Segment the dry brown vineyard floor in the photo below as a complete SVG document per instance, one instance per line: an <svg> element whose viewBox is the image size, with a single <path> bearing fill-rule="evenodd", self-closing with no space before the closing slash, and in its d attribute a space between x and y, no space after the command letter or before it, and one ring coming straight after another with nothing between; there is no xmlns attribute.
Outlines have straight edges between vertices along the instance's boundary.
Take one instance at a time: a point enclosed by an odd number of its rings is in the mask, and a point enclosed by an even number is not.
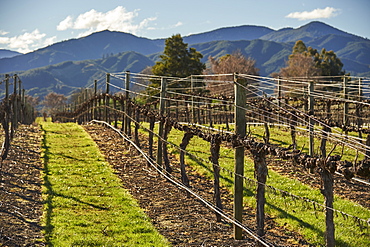
<svg viewBox="0 0 370 247"><path fill-rule="evenodd" d="M39 240L42 239L40 220L42 213L42 204L41 191L42 179L40 174L43 168L41 160L41 138L42 134L37 126L24 126L23 124L15 134L8 157L3 162L0 172L0 246L42 246L46 245Z"/></svg>
<svg viewBox="0 0 370 247"><path fill-rule="evenodd" d="M151 219L156 228L175 246L254 246L256 242L245 233L244 240L238 241L233 240L232 234L233 230L232 225L226 222L216 223L215 215L198 200L192 197L188 197L186 193L163 178L152 168L147 166L146 161L131 147L126 143L113 131L97 125L85 125L85 129L93 138L108 161L115 169L116 173L122 180L122 185L134 196ZM42 168L40 144L42 134L37 126L21 126L20 130L16 133L8 159L4 161L2 165L0 185L0 246L43 246L46 245L38 240L42 237L41 232L42 228L39 221L42 213L41 184L40 172ZM299 235L275 224L272 218L267 217L266 224L266 240L278 246L311 246ZM349 182L341 178L336 178L336 191L345 197L356 201L364 206L369 207L370 192L368 187ZM194 171L188 168L192 189L209 201L213 201L212 193L213 189L212 181L203 178ZM304 177L304 182L316 187L320 185L318 180L308 176L299 169L285 162L269 168L275 169L284 174L295 177L300 180ZM255 218L253 209L245 207L243 223L254 230ZM231 214L232 204L232 196L226 189L222 189L221 194L226 213ZM171 160L173 167L178 167L178 163L173 158ZM178 169L174 169L173 176L179 177Z"/></svg>

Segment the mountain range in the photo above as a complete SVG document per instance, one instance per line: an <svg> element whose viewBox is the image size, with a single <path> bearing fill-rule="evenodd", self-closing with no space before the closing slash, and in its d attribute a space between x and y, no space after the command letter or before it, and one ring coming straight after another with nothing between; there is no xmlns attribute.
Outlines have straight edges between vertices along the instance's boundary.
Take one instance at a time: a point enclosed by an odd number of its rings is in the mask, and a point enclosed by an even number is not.
<svg viewBox="0 0 370 247"><path fill-rule="evenodd" d="M122 32L116 32L107 30L91 34L86 37L59 42L41 49L28 53L0 59L0 73L17 73L22 79L24 87L33 95L43 96L51 91L68 95L75 89L92 83L94 79L102 76L107 72L120 72L128 70L132 72L139 72L148 66L152 66L158 59L164 48L164 39L149 39ZM207 62L209 56L218 57L240 50L245 56L255 59L261 75L267 76L285 66L288 57L291 53L294 43L298 40L304 41L306 45L319 50L323 48L334 51L344 64L344 69L354 76L370 76L370 40L345 32L321 22L311 22L298 28L286 28L275 30L265 27L248 25L222 28L203 33L195 34L183 37L184 41L203 54L203 62ZM0 58L3 53L0 49Z"/></svg>
<svg viewBox="0 0 370 247"><path fill-rule="evenodd" d="M18 52L5 49L0 49L0 59L5 58L9 58L19 55L20 55L23 54Z"/></svg>

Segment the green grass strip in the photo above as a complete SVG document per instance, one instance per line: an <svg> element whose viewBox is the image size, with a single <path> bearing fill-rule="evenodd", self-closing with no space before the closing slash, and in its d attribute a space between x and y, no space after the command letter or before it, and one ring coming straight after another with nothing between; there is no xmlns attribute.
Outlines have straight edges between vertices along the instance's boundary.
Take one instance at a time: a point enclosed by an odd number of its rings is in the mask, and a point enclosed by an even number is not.
<svg viewBox="0 0 370 247"><path fill-rule="evenodd" d="M97 146L83 128L74 123L61 123L41 122L40 124L44 132L43 142L44 178L43 195L45 204L43 222L45 229L45 236L48 246L169 246L168 241L158 233L146 215L127 190L123 189L119 178L115 175L113 170L105 160Z"/></svg>
<svg viewBox="0 0 370 247"><path fill-rule="evenodd" d="M318 246L324 246L325 242L325 215L322 208L315 208L311 203L303 203L298 200L294 200L290 197L284 198L282 196L267 192L266 195L266 213L275 216L278 223L285 226L288 230L298 232L304 236L310 242ZM369 228L361 229L353 219L344 217L340 213L335 215L335 228L336 246L370 246ZM324 204L324 198L318 189L314 189L296 180L281 175L275 172L270 169L267 184L279 189L287 191L291 193ZM336 196L334 203L334 208L341 211L363 219L370 219L370 210L350 201L342 199ZM211 148L209 143L197 137L193 137L190 142L186 150L205 160L211 155L209 149ZM208 178L213 180L213 172L212 165L191 157L187 157L186 162ZM234 152L231 148L220 147L220 166L230 171L234 171ZM255 185L246 183L244 191L244 204L254 207L256 206L255 193ZM221 184L233 192L233 176L229 173L221 169ZM273 142L288 142L287 131L274 129L272 139ZM244 175L249 178L254 178L254 166L253 161L250 157L246 156L245 163L245 171ZM177 130L172 130L168 140L173 143L179 146L184 133ZM170 148L170 152L178 154L178 150L174 148ZM292 238L288 244L297 244ZM302 177L305 173L302 171Z"/></svg>
<svg viewBox="0 0 370 247"><path fill-rule="evenodd" d="M299 200L294 200L289 196L285 198L278 194L271 193L267 191L265 211L269 214L275 216L277 223L286 227L288 236L290 231L300 232L309 242L317 246L325 246L325 214L322 208L316 207L309 203L303 203ZM336 246L346 246L360 247L370 246L370 228L361 229L358 225L352 218L347 218L339 213L335 215L335 228ZM318 189L314 189L294 179L289 178L269 169L267 183L274 187L311 200L319 203L324 204L324 197ZM186 163L208 178L213 180L213 169L211 164L200 160L202 159L207 160L210 156L210 144L198 137L193 137L190 142L186 150L195 155L201 159L197 159L187 156ZM370 219L370 210L356 203L335 196L334 208L341 211L363 219ZM287 148L291 142L290 134L282 128L271 128L271 142ZM226 147L220 147L220 166L230 171L234 171L234 150ZM245 205L256 207L255 190L255 184L246 182L244 190L244 199ZM220 180L222 185L233 191L233 183L234 179L229 172L221 169ZM244 175L249 178L254 179L254 166L253 161L247 154L245 161ZM178 146L181 142L184 133L173 128L169 136L168 141ZM250 128L252 136L261 141L264 134L263 126L254 126ZM308 152L305 147L308 143L308 138L304 136L297 136L298 146ZM355 151L347 149L344 153L344 159L353 160L356 154ZM178 149L170 147L169 151L174 154L179 155ZM292 238L287 240L287 245L294 244L299 244ZM332 148L332 143L328 143L328 150ZM332 153L341 153L341 149ZM303 170L301 176L305 176ZM158 130L156 124L155 132ZM149 125L144 124L145 128Z"/></svg>

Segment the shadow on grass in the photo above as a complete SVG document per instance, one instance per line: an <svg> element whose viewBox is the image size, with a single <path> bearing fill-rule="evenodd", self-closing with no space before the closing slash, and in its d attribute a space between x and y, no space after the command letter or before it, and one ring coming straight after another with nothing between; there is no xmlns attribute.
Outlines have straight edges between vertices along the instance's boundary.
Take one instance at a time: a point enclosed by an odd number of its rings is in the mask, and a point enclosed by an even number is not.
<svg viewBox="0 0 370 247"><path fill-rule="evenodd" d="M323 236L324 240L325 238L325 232L314 225L299 218L289 213L285 210L280 207L277 206L267 202L265 206L267 206L278 212L279 218L284 218L289 219L296 222L302 227L309 229L313 232L319 236ZM212 166L208 166L200 159L196 157L198 156L192 155L186 155L187 157L212 174L214 170L210 167ZM226 182L229 186L228 187L232 189L233 180L232 177L228 176L222 176L220 173L220 178ZM243 196L248 197L255 196L255 192L251 189L244 187L243 191ZM349 247L350 245L342 240L340 239L336 239L336 245L345 247Z"/></svg>
<svg viewBox="0 0 370 247"><path fill-rule="evenodd" d="M53 231L54 227L51 222L52 219L53 205L52 205L54 193L53 192L52 186L49 179L50 172L49 167L49 160L50 152L49 147L47 144L46 131L41 124L40 127L43 131L42 148L44 151L43 159L44 163L44 185L46 189L46 192L47 196L44 202L45 206L46 213L45 220L46 218L45 227L45 239L47 243L48 246L53 246L53 245L50 240L52 231Z"/></svg>
<svg viewBox="0 0 370 247"><path fill-rule="evenodd" d="M45 238L47 246L54 246L52 242L51 242L53 230L54 230L54 226L52 223L52 218L54 206L53 203L54 197L62 197L67 199L71 199L79 203L83 204L102 210L107 210L108 208L103 207L83 201L76 197L63 195L54 191L53 186L49 179L51 174L49 167L50 155L51 155L50 148L47 143L47 139L46 134L47 132L42 125L40 126L43 131L42 148L44 151L43 159L44 163L44 170L43 168L44 175L43 179L45 188L46 189L45 194L47 195L44 201L45 208L46 214L45 219L45 228L44 226L45 234ZM71 159L78 160L72 157L67 157Z"/></svg>

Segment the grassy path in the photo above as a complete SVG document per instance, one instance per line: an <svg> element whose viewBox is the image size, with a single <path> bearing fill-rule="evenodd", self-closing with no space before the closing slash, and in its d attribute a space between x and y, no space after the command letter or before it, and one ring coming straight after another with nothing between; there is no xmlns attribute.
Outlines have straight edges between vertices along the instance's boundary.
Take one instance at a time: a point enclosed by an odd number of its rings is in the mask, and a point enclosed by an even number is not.
<svg viewBox="0 0 370 247"><path fill-rule="evenodd" d="M45 213L43 219L45 227L45 236L49 246L169 246L168 242L161 236L151 224L149 219L139 207L137 203L126 190L121 187L120 180L114 174L111 168L99 151L97 146L86 132L79 125L72 123L63 124L59 123L43 122L39 124L44 132L43 140L44 176L44 183L43 194L45 202Z"/></svg>
<svg viewBox="0 0 370 247"><path fill-rule="evenodd" d="M274 216L276 221L281 225L285 225L286 228L300 233L309 241L314 244L320 246L325 243L325 216L323 211L317 210L309 203L303 204L297 201L277 195L270 191L266 192L266 213ZM367 228L361 229L353 219L344 217L339 214L335 214L336 240L336 246L370 246L369 229ZM270 169L268 175L267 184L272 186L306 198L324 204L324 199L320 191L303 184L297 180L286 177ZM358 217L364 219L370 219L370 210L350 201L335 196L334 208ZM205 160L211 155L209 151L210 146L209 143L195 136L191 140L186 150ZM232 149L221 147L220 152L220 166L233 172L234 158L234 152ZM208 164L187 156L186 162L195 168L203 175L212 179L213 177L213 168ZM245 182L244 199L246 204L255 207L255 187L253 183L249 184ZM221 174L220 183L233 191L233 178L228 172L221 170ZM247 154L245 162L245 176L254 180L254 166L253 161ZM183 133L177 130L172 130L169 136L169 141L177 145L181 143ZM286 140L288 138L282 135L289 135L289 132L278 131L275 135L276 141ZM171 147L170 151L178 155L178 150Z"/></svg>

